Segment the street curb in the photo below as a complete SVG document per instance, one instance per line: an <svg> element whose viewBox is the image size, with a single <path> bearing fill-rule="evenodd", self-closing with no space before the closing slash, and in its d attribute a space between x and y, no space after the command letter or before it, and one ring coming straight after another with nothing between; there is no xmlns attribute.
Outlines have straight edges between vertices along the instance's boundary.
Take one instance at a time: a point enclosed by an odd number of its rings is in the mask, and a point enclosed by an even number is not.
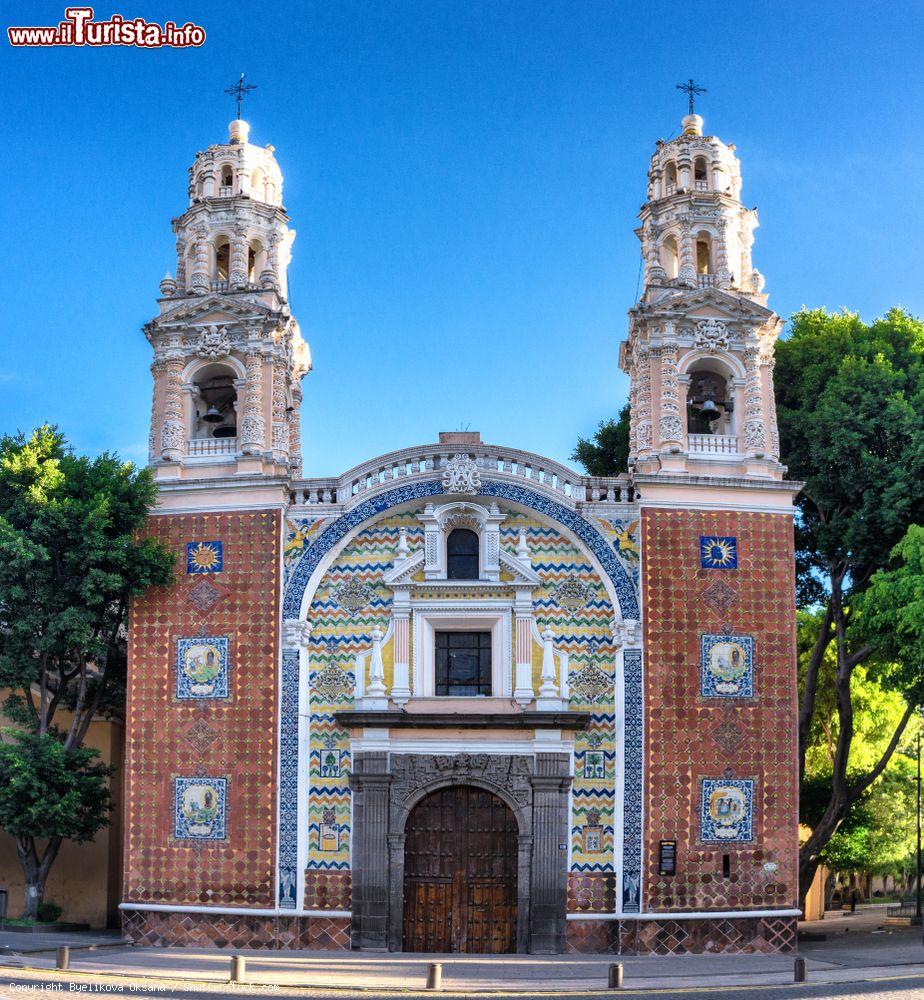
<svg viewBox="0 0 924 1000"><path fill-rule="evenodd" d="M924 976L924 963L914 963L921 966L920 971L890 976L859 976L846 980L810 979L808 983L761 983L691 986L669 986L649 987L626 984L621 991L606 987L563 990L530 990L454 989L450 987L435 991L419 987L360 986L326 985L315 983L268 983L255 980L236 984L229 979L161 977L132 973L95 972L88 970L67 970L45 969L29 966L9 966L0 962L0 969L13 973L25 973L67 981L77 979L140 982L165 988L226 987L244 992L240 987L249 987L274 993L313 991L312 994L363 994L370 993L409 997L418 996L518 998L535 997L577 997L600 994L604 995L642 993L654 996L663 995L676 996L679 988L685 994L723 993L738 990L762 991L811 986L844 986L864 982L897 982Z"/></svg>

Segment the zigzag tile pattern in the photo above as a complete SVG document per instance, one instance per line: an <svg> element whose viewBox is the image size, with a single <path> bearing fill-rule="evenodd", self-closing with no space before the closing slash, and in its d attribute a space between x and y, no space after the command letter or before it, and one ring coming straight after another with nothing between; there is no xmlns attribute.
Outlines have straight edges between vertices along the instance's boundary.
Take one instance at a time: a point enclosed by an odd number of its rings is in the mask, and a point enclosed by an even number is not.
<svg viewBox="0 0 924 1000"><path fill-rule="evenodd" d="M309 877L316 871L347 872L350 866L350 840L349 741L347 732L337 726L333 713L353 705L355 657L370 652L372 629L377 626L386 631L391 617L392 593L382 582L383 573L393 565L401 527L406 528L408 543L413 550L424 544L422 526L411 514L389 516L359 531L332 563L313 596L308 616L312 629L309 651L309 733L308 859ZM346 581L362 582L372 595L368 605L355 609L343 607L337 599L338 590Z"/></svg>

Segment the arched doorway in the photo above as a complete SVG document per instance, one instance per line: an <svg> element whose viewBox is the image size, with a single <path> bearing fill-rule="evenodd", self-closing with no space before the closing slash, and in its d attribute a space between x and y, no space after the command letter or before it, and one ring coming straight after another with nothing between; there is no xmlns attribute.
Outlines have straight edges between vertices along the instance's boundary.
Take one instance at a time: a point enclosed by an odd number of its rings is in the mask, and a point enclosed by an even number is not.
<svg viewBox="0 0 924 1000"><path fill-rule="evenodd" d="M478 787L462 785L439 789L423 798L410 813L405 828L405 839L403 949L407 951L438 953L507 953L516 951L518 827L512 811L498 796Z"/></svg>

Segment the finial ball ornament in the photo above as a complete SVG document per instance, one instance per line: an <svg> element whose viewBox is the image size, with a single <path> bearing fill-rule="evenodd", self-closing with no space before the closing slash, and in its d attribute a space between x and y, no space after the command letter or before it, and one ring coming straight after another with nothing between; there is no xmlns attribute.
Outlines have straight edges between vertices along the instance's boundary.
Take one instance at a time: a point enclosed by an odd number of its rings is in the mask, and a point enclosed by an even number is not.
<svg viewBox="0 0 924 1000"><path fill-rule="evenodd" d="M703 122L703 118L696 114L689 114L682 119L683 134L686 135L698 136L702 135Z"/></svg>

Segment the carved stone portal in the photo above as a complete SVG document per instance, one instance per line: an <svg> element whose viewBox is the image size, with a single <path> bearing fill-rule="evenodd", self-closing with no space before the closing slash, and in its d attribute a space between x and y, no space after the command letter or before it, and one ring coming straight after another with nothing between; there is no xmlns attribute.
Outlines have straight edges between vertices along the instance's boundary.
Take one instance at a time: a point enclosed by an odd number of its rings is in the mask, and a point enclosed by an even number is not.
<svg viewBox="0 0 924 1000"><path fill-rule="evenodd" d="M439 754L389 754L382 752L356 753L350 782L353 793L352 943L354 948L399 951L403 950L404 866L405 823L412 808L430 792L449 785L468 784L484 788L503 799L514 813L518 826L517 905L517 952L546 953L564 952L567 897L567 856L568 822L569 760L566 754L504 755L481 753Z"/></svg>

